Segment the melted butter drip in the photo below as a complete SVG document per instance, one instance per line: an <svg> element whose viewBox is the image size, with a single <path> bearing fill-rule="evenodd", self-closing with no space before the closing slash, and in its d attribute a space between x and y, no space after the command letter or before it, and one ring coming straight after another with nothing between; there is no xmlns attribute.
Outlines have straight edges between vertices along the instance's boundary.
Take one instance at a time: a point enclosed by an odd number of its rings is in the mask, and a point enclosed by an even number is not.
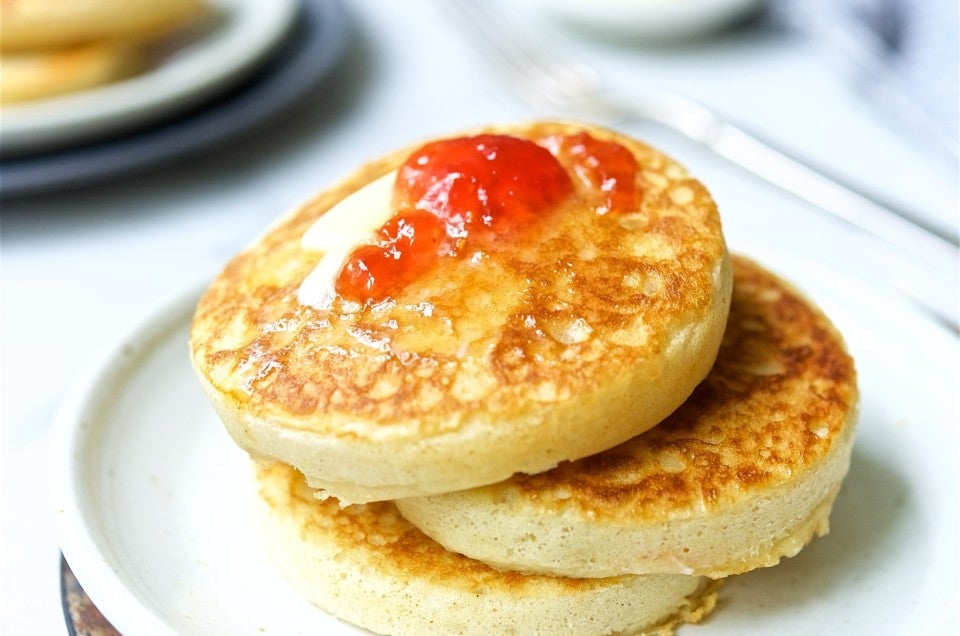
<svg viewBox="0 0 960 636"><path fill-rule="evenodd" d="M329 309L336 297L335 282L345 260L356 247L369 241L374 234L393 214L390 204L393 187L397 173L392 171L351 194L340 201L314 222L301 238L301 248L306 251L324 253L320 261L303 281L297 291L297 299L301 304L319 309Z"/></svg>
<svg viewBox="0 0 960 636"><path fill-rule="evenodd" d="M255 384L266 377L275 370L281 368L281 364L267 355L261 348L255 347L244 361L241 362L237 370L242 379L241 388L248 396L253 393Z"/></svg>

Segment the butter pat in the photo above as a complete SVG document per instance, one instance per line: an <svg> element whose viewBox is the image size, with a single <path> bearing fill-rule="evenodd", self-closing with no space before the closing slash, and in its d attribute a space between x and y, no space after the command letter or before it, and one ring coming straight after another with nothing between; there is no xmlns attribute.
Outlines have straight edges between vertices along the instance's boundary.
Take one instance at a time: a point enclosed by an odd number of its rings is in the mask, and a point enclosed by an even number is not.
<svg viewBox="0 0 960 636"><path fill-rule="evenodd" d="M369 243L374 234L393 214L390 203L397 171L388 173L346 197L331 208L309 227L301 238L301 248L306 251L323 253L320 262L298 287L297 298L301 304L320 309L328 309L336 296L335 281L347 257L358 246Z"/></svg>

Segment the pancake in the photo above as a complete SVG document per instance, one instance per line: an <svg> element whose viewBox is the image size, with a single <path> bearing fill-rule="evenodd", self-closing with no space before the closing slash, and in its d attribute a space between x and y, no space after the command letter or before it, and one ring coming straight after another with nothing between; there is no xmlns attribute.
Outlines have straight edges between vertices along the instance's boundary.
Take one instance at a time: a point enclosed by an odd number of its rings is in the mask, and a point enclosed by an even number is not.
<svg viewBox="0 0 960 636"><path fill-rule="evenodd" d="M145 67L146 60L141 52L134 47L118 44L95 43L36 53L5 53L0 56L0 103L12 103L29 101L77 91L113 82L137 73Z"/></svg>
<svg viewBox="0 0 960 636"><path fill-rule="evenodd" d="M582 577L656 573L680 573L721 577L771 565L798 552L813 536L828 533L830 511L849 466L858 396L854 366L839 335L826 317L790 286L751 261L735 256L733 298L724 341L713 370L685 404L658 426L620 446L536 476L518 475L504 483L462 492L398 501L400 512L447 548L507 569Z"/></svg>
<svg viewBox="0 0 960 636"><path fill-rule="evenodd" d="M381 302L362 303L337 295L316 298L305 291L325 269L341 241L315 229L352 222L388 198L393 173L416 149L408 148L371 164L277 222L263 237L229 263L199 302L191 332L192 360L204 388L233 439L253 456L287 462L305 474L311 486L350 504L445 492L502 481L517 472L533 473L612 447L655 425L684 401L710 369L720 344L729 306L731 273L717 209L706 189L675 162L646 145L609 130L556 122L479 131L550 143L586 132L598 141L616 143L639 164L628 179L643 191L635 209L603 215L597 207L606 194L572 175L573 190L557 206L516 233L504 232L464 257L446 258ZM325 252L303 247L314 234L332 246Z"/></svg>
<svg viewBox="0 0 960 636"><path fill-rule="evenodd" d="M715 584L701 577L677 575L630 576L607 579L573 579L502 572L442 548L403 519L389 501L341 508L334 500L316 500L300 474L285 464L273 463L257 469L265 541L272 561L302 596L336 616L377 633L402 634L635 634L639 633L669 635L678 623L700 621L715 606Z"/></svg>
<svg viewBox="0 0 960 636"><path fill-rule="evenodd" d="M156 39L184 27L199 18L205 12L201 0L0 0L2 15L0 22L0 49L3 53L67 47L103 41L142 41Z"/></svg>

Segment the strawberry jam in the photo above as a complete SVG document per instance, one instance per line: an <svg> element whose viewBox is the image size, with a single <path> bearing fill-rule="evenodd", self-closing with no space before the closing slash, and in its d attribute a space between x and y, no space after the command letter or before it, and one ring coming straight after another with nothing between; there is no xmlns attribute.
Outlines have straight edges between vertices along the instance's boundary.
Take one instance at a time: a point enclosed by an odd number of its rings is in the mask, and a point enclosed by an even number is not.
<svg viewBox="0 0 960 636"><path fill-rule="evenodd" d="M535 225L575 191L572 175L580 180L598 214L636 210L641 196L635 180L639 165L631 152L619 144L597 140L584 132L572 135L548 137L541 145L529 140L505 135L488 134L442 140L426 144L412 154L399 169L390 205L395 215L381 227L370 242L355 249L347 259L335 282L335 290L344 298L361 302L382 300L397 293L444 257L460 257L478 250L494 250L499 237L514 234Z"/></svg>
<svg viewBox="0 0 960 636"><path fill-rule="evenodd" d="M400 168L395 193L395 202L430 212L451 225L451 235L458 238L480 235L486 236L504 234L530 223L564 199L572 190L571 180L566 171L548 150L529 140L503 135L482 135L474 137L459 138L429 143L413 154Z"/></svg>
<svg viewBox="0 0 960 636"><path fill-rule="evenodd" d="M598 140L583 131L576 134L564 136L555 136L545 139L544 143L579 179L598 198L594 208L598 214L636 211L640 202L640 191L636 182L636 176L639 170L638 162L632 152L618 143Z"/></svg>
<svg viewBox="0 0 960 636"><path fill-rule="evenodd" d="M336 292L346 298L360 301L383 298L397 292L434 264L438 256L449 251L447 233L443 221L434 215L424 211L407 210L392 217L377 231L374 242L356 248L348 257L335 283Z"/></svg>

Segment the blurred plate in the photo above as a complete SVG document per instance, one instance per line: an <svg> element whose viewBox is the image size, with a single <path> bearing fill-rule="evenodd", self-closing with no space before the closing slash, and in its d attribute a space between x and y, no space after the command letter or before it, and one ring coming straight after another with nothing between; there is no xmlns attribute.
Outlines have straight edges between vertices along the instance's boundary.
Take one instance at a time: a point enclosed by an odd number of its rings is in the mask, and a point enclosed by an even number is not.
<svg viewBox="0 0 960 636"><path fill-rule="evenodd" d="M239 84L209 103L170 119L114 137L75 147L39 155L0 159L0 196L7 198L54 192L65 188L96 184L140 173L192 156L214 151L232 139L267 123L310 93L333 68L344 48L349 31L344 11L337 0L306 0L294 15L295 23L273 54Z"/></svg>
<svg viewBox="0 0 960 636"><path fill-rule="evenodd" d="M230 87L250 72L272 52L288 31L297 13L298 2L294 0L210 0L215 12L210 28L185 42L182 48L171 53L156 67L125 80L79 92L21 104L3 105L0 146L5 156L37 152L117 133L185 110Z"/></svg>
<svg viewBox="0 0 960 636"><path fill-rule="evenodd" d="M271 567L260 544L254 510L256 493L246 455L230 440L202 392L190 365L186 344L196 291L159 309L157 314L127 337L101 369L80 384L63 405L59 418L61 506L61 547L80 584L115 627L125 634L366 634L335 619L300 598ZM822 305L845 335L859 368L862 398L861 419L850 471L831 518L831 533L780 565L731 578L721 591L722 605L707 621L690 632L702 636L781 634L820 636L855 634L955 634L960 626L955 612L957 597L956 577L958 522L957 401L944 384L960 374L959 340L894 297L808 258L766 245L744 250L795 282Z"/></svg>
<svg viewBox="0 0 960 636"><path fill-rule="evenodd" d="M725 26L755 10L763 4L764 0L598 0L591 2L580 0L531 0L531 2L546 12L572 24L625 37L633 36L654 40L659 40L692 36Z"/></svg>

